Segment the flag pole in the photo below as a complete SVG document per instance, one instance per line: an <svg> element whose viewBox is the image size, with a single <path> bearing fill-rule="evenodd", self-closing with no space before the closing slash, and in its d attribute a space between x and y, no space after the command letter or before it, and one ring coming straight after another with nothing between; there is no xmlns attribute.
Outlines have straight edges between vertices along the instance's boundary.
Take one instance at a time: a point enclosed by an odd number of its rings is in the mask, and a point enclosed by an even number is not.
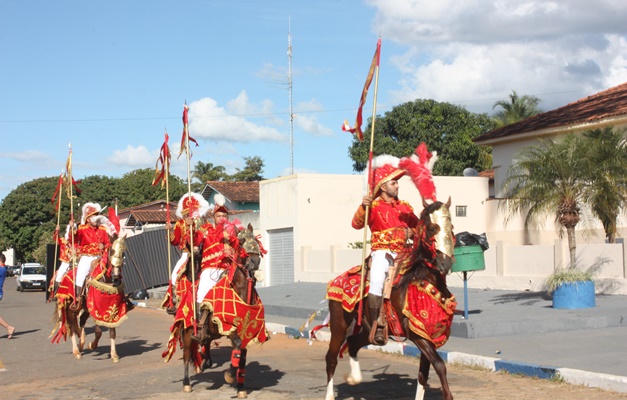
<svg viewBox="0 0 627 400"><path fill-rule="evenodd" d="M371 129L368 166L368 196L373 195L372 191L373 187L372 182L373 178L372 173L372 168L373 150L375 126L378 88L379 66L381 39L379 36L377 47L378 57L375 72L375 84L373 98L372 120ZM357 326L362 325L363 309L363 303L365 284L365 262L367 251L367 246L368 224L371 206L369 205L365 211L363 244L362 249L362 256L361 273L359 297L360 301L359 305Z"/></svg>
<svg viewBox="0 0 627 400"><path fill-rule="evenodd" d="M190 239L190 258L192 282L192 308L194 335L197 335L197 320L196 316L197 302L197 297L195 281L196 281L194 254L194 222L193 218L190 218L191 222L189 227ZM188 199L191 203L191 173L190 160L191 158L189 140L188 118L187 113L189 108L185 102L184 109L184 116L183 120L184 124L184 131L187 166Z"/></svg>
<svg viewBox="0 0 627 400"><path fill-rule="evenodd" d="M69 151L68 160L66 164L66 172L68 179L68 195L70 202L70 224L74 224L73 192L72 162L72 153L71 142L69 145ZM76 304L77 299L76 284L76 277L77 273L76 268L76 257L74 237L74 226L71 226L70 229L71 234L72 262L73 275L74 291L74 297L73 304Z"/></svg>
<svg viewBox="0 0 627 400"><path fill-rule="evenodd" d="M64 171L62 171L59 177L58 197L57 210L57 221L56 225L60 230L59 223L60 225L61 200L63 192L63 177ZM59 232L57 232L57 237L55 240L55 247L54 254L55 256L53 266L53 272L52 277L54 281L55 277L58 268L58 259L57 255L58 249L58 236ZM50 291L50 295L47 302L51 301L54 295L54 289ZM51 282L52 288L54 288L53 282Z"/></svg>

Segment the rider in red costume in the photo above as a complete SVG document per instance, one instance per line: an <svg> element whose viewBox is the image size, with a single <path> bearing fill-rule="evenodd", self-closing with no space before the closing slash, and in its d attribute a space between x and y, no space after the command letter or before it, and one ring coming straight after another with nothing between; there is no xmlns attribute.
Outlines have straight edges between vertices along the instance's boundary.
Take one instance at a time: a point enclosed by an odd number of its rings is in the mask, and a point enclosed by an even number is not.
<svg viewBox="0 0 627 400"><path fill-rule="evenodd" d="M354 214L352 221L353 229L364 229L366 208L370 206L368 225L371 231L371 250L370 281L368 300L372 321L377 321L377 329L374 335L374 344L385 344L383 329L384 322L379 318L382 301L383 288L389 266L398 255L410 251L408 240L413 237L418 224L418 219L409 203L398 199L399 186L398 181L406 172L389 163L399 160L389 156L379 156L374 163L387 162L374 170L374 177L375 185L372 196L367 195L363 197L362 203Z"/></svg>

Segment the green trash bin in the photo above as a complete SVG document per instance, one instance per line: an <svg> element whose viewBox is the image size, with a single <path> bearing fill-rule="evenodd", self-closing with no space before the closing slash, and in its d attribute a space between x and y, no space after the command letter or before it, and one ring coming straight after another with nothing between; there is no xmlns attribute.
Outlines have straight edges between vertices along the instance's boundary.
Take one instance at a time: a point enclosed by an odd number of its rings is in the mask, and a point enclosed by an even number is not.
<svg viewBox="0 0 627 400"><path fill-rule="evenodd" d="M476 271L485 270L485 264L483 251L480 245L472 245L470 246L462 246L454 248L455 263L453 265L451 271L453 272Z"/></svg>

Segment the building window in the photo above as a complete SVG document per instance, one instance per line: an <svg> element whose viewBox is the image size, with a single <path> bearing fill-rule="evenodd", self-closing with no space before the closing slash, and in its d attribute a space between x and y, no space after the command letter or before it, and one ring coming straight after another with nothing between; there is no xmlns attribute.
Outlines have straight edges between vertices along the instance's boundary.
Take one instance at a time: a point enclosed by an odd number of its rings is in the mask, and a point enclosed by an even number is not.
<svg viewBox="0 0 627 400"><path fill-rule="evenodd" d="M456 206L456 217L466 217L467 215L467 206L458 206L460 205Z"/></svg>

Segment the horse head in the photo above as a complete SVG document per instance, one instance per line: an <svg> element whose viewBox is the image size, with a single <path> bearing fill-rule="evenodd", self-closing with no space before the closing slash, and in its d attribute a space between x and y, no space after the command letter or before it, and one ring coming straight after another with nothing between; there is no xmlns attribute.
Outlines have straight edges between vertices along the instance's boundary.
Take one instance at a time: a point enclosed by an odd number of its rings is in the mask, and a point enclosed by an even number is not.
<svg viewBox="0 0 627 400"><path fill-rule="evenodd" d="M109 262L112 268L112 272L113 286L118 287L121 283L121 271L123 264L123 254L126 248L125 241L125 237L117 237L112 244L109 250Z"/></svg>
<svg viewBox="0 0 627 400"><path fill-rule="evenodd" d="M454 238L450 210L451 200L450 196L446 204L439 201L429 204L423 201L424 208L421 214L421 219L422 232L420 240L417 250L426 249L430 250L430 255L420 257L430 262L430 266L436 268L443 275L448 274L452 268L454 252Z"/></svg>
<svg viewBox="0 0 627 400"><path fill-rule="evenodd" d="M254 276L254 272L258 270L263 252L259 242L254 234L252 225L248 224L247 228L240 230L237 236L241 247L248 256L243 260L243 265L250 276Z"/></svg>

